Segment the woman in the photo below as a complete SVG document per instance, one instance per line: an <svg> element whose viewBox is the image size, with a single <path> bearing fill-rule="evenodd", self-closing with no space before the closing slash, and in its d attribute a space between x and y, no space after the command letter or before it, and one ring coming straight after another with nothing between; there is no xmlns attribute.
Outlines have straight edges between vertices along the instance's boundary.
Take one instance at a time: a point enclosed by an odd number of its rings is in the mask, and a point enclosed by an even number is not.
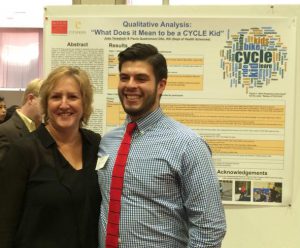
<svg viewBox="0 0 300 248"><path fill-rule="evenodd" d="M6 111L7 113L5 101L3 96L2 98L0 95L0 124L4 122L5 121Z"/></svg>
<svg viewBox="0 0 300 248"><path fill-rule="evenodd" d="M93 248L98 247L97 229L100 203L100 195L95 168L97 160L97 153L100 140L100 135L81 127L87 123L92 111L93 90L88 76L82 69L63 66L52 71L42 85L40 90L41 106L43 111L45 124L41 124L39 128L27 137L20 139L17 143L13 144L0 166L0 247L11 248Z"/></svg>

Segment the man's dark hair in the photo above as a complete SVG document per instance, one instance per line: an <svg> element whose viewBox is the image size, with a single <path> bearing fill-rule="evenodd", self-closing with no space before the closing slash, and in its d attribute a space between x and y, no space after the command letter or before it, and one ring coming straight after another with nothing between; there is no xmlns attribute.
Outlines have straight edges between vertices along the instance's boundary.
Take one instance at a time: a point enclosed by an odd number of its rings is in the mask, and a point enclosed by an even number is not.
<svg viewBox="0 0 300 248"><path fill-rule="evenodd" d="M157 83L163 79L167 79L168 75L167 65L165 57L160 53L159 53L157 48L154 46L150 44L135 43L130 47L126 48L124 51L120 52L118 56L119 62L119 71L121 71L122 66L124 62L131 61L138 61L138 60L147 62L153 67L153 71L155 76L156 83Z"/></svg>
<svg viewBox="0 0 300 248"><path fill-rule="evenodd" d="M0 96L0 101L4 101L6 99L4 97Z"/></svg>

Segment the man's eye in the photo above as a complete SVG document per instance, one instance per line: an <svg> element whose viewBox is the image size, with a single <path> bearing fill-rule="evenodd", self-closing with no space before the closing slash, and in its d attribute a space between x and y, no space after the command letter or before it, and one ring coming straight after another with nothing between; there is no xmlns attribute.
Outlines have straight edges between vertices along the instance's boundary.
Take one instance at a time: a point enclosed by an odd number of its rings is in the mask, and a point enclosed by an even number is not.
<svg viewBox="0 0 300 248"><path fill-rule="evenodd" d="M137 77L137 79L136 77L137 81L142 82L147 81L147 78L145 77Z"/></svg>
<svg viewBox="0 0 300 248"><path fill-rule="evenodd" d="M120 81L127 81L128 79L128 77L120 77Z"/></svg>

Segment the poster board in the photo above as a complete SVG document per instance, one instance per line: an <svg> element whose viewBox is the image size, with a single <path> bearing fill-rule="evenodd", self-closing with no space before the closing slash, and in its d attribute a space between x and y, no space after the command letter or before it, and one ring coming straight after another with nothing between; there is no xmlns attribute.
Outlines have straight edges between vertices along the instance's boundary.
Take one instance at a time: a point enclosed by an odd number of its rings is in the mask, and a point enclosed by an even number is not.
<svg viewBox="0 0 300 248"><path fill-rule="evenodd" d="M154 7L134 6L82 6L48 6L45 11L44 42L44 69L45 75L52 69L61 64L68 64L79 66L88 71L95 86L95 110L88 127L103 134L123 122L125 116L119 103L116 90L118 79L117 54L128 46L137 42L154 44L166 56L169 70L168 85L161 102L162 108L167 114L189 126L205 138L213 150L213 157L221 184L220 188L228 217L230 231L230 215L233 210L249 210L240 213L263 217L265 211L274 212L270 221L277 220L275 212L289 211L296 195L293 191L296 154L293 149L298 141L296 111L298 106L296 94L299 62L299 46L297 49L297 37L299 6L197 6L158 6ZM255 246L245 246L244 241L229 241L228 247L294 247L294 240L298 237L293 237L288 246L274 246L272 241L264 244L261 238ZM246 230L256 222L252 221L241 223Z"/></svg>

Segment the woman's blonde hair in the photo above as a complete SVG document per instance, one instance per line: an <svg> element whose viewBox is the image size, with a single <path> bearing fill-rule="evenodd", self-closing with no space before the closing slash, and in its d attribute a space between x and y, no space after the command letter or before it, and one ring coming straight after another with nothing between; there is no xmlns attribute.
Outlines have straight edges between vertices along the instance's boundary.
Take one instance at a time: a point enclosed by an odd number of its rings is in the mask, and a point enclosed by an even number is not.
<svg viewBox="0 0 300 248"><path fill-rule="evenodd" d="M47 108L48 110L48 99L51 92L54 88L59 80L64 77L71 77L78 83L82 97L83 111L83 115L80 124L81 128L83 124L87 125L88 121L93 110L92 104L93 102L93 87L90 80L89 76L86 71L83 70L78 67L66 66L60 66L50 72L48 76L43 82L41 86L39 94L41 99L40 100L42 111L44 115L44 122L47 123L49 118Z"/></svg>

